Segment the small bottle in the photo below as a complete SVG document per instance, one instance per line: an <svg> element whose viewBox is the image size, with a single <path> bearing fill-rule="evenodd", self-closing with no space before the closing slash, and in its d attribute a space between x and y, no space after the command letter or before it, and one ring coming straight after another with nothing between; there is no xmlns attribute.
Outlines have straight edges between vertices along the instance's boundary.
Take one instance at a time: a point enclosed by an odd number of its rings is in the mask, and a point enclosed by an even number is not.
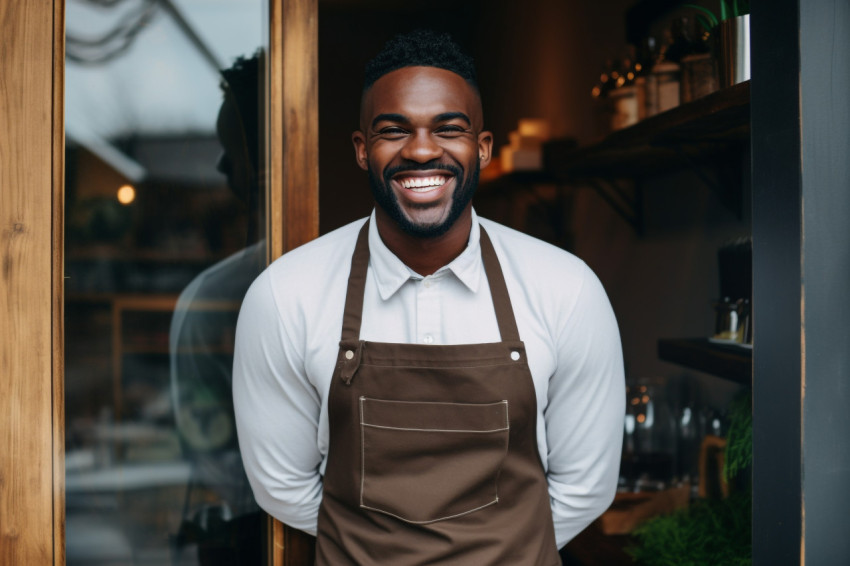
<svg viewBox="0 0 850 566"><path fill-rule="evenodd" d="M680 17L673 20L670 31L671 41L665 51L665 60L679 64L683 58L696 52L697 46L691 34L688 17Z"/></svg>
<svg viewBox="0 0 850 566"><path fill-rule="evenodd" d="M648 101L648 78L656 55L655 50L655 39L652 37L648 37L642 43L640 47L636 52L635 62L633 68L635 76L634 83L636 88L638 103L638 121L642 120L650 116Z"/></svg>
<svg viewBox="0 0 850 566"><path fill-rule="evenodd" d="M695 30L695 33L684 33L680 34L689 38L689 50L679 61L681 67L680 92L680 103L686 103L710 94L718 89L718 82L715 58L710 55L710 41L711 35L708 29L703 28ZM686 22L679 22L684 26Z"/></svg>
<svg viewBox="0 0 850 566"><path fill-rule="evenodd" d="M672 28L665 33L665 40L658 51L657 60L653 67L650 80L648 78L647 99L648 114L653 115L678 106L680 102L680 67L677 62L676 43L677 39ZM680 46L683 40L679 37Z"/></svg>
<svg viewBox="0 0 850 566"><path fill-rule="evenodd" d="M654 78L655 90L654 110L658 113L664 112L676 107L680 104L680 66L672 62L666 61L657 64L654 68L652 73Z"/></svg>
<svg viewBox="0 0 850 566"><path fill-rule="evenodd" d="M613 104L613 113L611 119L611 129L615 131L635 124L639 121L640 115L637 88L635 84L636 74L634 67L633 47L632 51L621 60L619 68L611 73L611 77L614 81L615 87L609 94Z"/></svg>

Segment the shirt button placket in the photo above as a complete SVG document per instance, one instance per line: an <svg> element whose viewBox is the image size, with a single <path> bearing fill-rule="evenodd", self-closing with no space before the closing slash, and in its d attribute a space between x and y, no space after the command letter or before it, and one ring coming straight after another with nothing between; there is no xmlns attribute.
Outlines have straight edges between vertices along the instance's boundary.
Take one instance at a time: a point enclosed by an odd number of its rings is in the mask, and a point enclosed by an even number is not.
<svg viewBox="0 0 850 566"><path fill-rule="evenodd" d="M437 344L441 343L441 310L439 300L439 280L432 277L426 277L421 282L417 289L417 332L418 342L425 344Z"/></svg>

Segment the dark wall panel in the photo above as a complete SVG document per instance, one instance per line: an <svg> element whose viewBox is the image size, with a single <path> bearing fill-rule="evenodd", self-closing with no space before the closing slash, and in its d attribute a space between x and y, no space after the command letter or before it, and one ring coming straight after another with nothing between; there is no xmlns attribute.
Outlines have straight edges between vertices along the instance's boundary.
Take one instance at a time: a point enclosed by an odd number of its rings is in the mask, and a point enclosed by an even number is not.
<svg viewBox="0 0 850 566"><path fill-rule="evenodd" d="M751 102L753 189L753 309L754 363L753 506L753 565L760 566L799 563L802 537L801 510L801 281L801 185L799 79L799 0L775 0L752 3L751 26L752 63Z"/></svg>
<svg viewBox="0 0 850 566"><path fill-rule="evenodd" d="M850 340L850 190L850 3L845 0L807 0L800 11L802 142L803 275L805 351L804 364L804 448L803 485L806 564L850 564L850 539L847 535L846 513L850 505Z"/></svg>

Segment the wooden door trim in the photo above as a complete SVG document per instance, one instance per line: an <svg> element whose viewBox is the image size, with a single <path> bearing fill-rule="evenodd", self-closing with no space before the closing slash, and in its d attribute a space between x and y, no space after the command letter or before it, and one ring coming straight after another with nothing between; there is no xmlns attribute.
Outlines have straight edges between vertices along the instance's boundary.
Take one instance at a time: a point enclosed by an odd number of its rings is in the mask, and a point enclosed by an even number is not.
<svg viewBox="0 0 850 566"><path fill-rule="evenodd" d="M267 226L268 260L272 261L288 251L317 237L319 233L318 88L318 0L269 0L269 40L267 74L267 145L266 160L268 173L267 192L268 222ZM312 565L312 543L309 536L270 518L268 524L267 564L275 566Z"/></svg>
<svg viewBox="0 0 850 566"><path fill-rule="evenodd" d="M64 377L65 344L64 335L64 273L65 161L64 102L65 88L65 0L53 0L53 63L52 186L53 192L51 212L52 216L52 335L53 459L53 565L62 566L66 563L65 549L66 545L65 534L65 400Z"/></svg>
<svg viewBox="0 0 850 566"><path fill-rule="evenodd" d="M267 159L269 175L267 204L269 213L268 240L269 261L272 261L284 253L317 237L319 232L318 185L318 0L269 0L268 118Z"/></svg>
<svg viewBox="0 0 850 566"><path fill-rule="evenodd" d="M28 2L0 2L0 36L4 37L0 59L0 148L0 184L3 194L3 205L0 209L0 300L3 316L0 320L0 428L3 432L0 465L0 564L65 564L64 469L63 307L62 302L63 273L64 163L64 0L36 0Z"/></svg>

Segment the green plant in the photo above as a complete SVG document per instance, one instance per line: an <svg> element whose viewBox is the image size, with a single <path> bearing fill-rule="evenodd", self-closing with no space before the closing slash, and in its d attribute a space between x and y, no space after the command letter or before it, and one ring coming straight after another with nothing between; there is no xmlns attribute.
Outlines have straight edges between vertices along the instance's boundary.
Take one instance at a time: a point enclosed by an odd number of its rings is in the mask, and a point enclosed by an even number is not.
<svg viewBox="0 0 850 566"><path fill-rule="evenodd" d="M749 392L736 398L730 405L729 420L729 430L727 436L727 443L725 451L724 476L725 481L732 481L750 468L752 463L752 396Z"/></svg>
<svg viewBox="0 0 850 566"><path fill-rule="evenodd" d="M727 441L723 475L730 483L731 493L726 499L698 500L689 507L669 515L656 517L643 524L632 533L636 543L627 549L638 564L645 566L702 566L706 565L747 566L751 564L751 493L749 472L752 464L752 430L751 393L747 392L734 400L730 405L730 425Z"/></svg>
<svg viewBox="0 0 850 566"><path fill-rule="evenodd" d="M705 7L693 4L684 4L684 7L693 9L699 12L696 17L701 26L707 31L709 31L718 25L722 21L744 15L749 13L749 0L720 0L719 16Z"/></svg>
<svg viewBox="0 0 850 566"><path fill-rule="evenodd" d="M739 492L721 500L700 500L690 506L673 514L652 519L636 529L633 533L639 544L627 549L638 564L646 566L704 566L708 565L743 566L751 564L751 493Z"/></svg>

